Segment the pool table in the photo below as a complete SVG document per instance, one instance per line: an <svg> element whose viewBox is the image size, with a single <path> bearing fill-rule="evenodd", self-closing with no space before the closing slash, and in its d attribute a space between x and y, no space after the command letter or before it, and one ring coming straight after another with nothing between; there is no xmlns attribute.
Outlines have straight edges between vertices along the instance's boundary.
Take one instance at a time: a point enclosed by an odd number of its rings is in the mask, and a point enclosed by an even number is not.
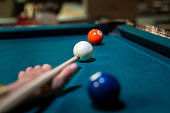
<svg viewBox="0 0 170 113"><path fill-rule="evenodd" d="M170 39L162 37L146 32L137 29L128 25L109 24L103 23L105 24L75 24L51 26L39 26L4 28L0 28L0 73L1 71L0 80L1 84L8 84L18 79L17 78L18 72L29 66L42 65L46 63L50 64L54 67L73 57L73 48L76 43L80 41L87 41L87 35L88 31L94 28L97 28L102 30L104 34L103 42L97 46L93 46L94 52L92 59L87 62L76 62L78 65L78 71L72 77L60 93L53 93L36 99L23 104L16 108L14 111L21 112L27 112L34 113L32 112L55 113L55 112L62 113L95 113L99 112L104 113L108 112L127 113L170 113L170 61L169 57L170 53ZM93 104L88 94L87 89L90 76L98 71L110 73L116 77L119 82L121 89L119 98L120 102L112 108L107 109L99 108ZM146 39L148 35L150 39Z"/></svg>

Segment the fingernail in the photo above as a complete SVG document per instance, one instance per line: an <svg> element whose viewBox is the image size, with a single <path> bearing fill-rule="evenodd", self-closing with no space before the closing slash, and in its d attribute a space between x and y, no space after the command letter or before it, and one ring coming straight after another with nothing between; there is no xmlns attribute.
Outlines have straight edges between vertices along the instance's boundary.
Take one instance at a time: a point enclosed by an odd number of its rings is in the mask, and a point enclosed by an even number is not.
<svg viewBox="0 0 170 113"><path fill-rule="evenodd" d="M71 69L73 70L77 68L77 64L76 63L72 63L70 66Z"/></svg>

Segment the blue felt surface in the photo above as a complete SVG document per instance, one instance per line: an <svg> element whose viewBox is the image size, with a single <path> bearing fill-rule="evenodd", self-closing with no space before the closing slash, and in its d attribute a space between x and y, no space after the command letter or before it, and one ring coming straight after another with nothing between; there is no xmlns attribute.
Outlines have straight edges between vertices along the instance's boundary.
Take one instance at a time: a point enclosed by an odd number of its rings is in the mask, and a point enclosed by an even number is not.
<svg viewBox="0 0 170 113"><path fill-rule="evenodd" d="M66 86L65 89L71 88L76 86L80 87L63 95L59 98L55 98L42 112L49 113L57 112L70 113L83 113L109 112L132 113L169 113L170 103L170 81L170 60L166 57L146 48L124 38L119 35L105 35L104 37L103 44L99 46L94 46L94 56L93 54L94 61L86 63L78 62L77 63L80 68L76 74ZM53 67L58 65L73 56L72 50L74 46L78 41L87 40L87 35L78 35L76 36L66 36L50 37L38 38L22 39L0 40L0 70L1 74L0 79L1 83L7 84L17 79L17 75L18 71L23 70L29 66L34 66L38 64L43 65L41 64L47 63L51 64ZM121 88L120 100L126 105L123 109L115 111L108 111L96 109L92 107L90 98L88 97L87 88L89 77L97 71L107 72L112 74L119 80ZM38 106L30 110L30 112L34 112L38 111L42 107Z"/></svg>

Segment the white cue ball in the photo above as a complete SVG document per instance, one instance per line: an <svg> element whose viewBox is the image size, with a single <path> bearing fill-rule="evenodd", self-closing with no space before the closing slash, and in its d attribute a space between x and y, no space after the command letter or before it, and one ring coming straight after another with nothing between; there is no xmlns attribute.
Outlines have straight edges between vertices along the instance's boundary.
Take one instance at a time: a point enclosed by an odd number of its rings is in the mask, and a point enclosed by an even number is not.
<svg viewBox="0 0 170 113"><path fill-rule="evenodd" d="M88 42L84 41L81 41L77 43L74 47L73 52L74 56L79 56L79 60L82 61L86 61L90 59L92 57L93 53L93 49L92 45Z"/></svg>

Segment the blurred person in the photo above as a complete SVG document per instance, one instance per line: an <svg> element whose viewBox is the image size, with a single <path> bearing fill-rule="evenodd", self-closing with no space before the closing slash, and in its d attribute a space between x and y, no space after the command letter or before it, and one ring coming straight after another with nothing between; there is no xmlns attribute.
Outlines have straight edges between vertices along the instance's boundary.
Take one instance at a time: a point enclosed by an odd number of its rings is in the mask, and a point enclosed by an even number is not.
<svg viewBox="0 0 170 113"><path fill-rule="evenodd" d="M38 20L38 24L43 25L55 25L59 23L57 17L58 14L60 9L60 5L54 2L49 2L45 3L45 4L40 6L39 11L40 12L39 16L37 20Z"/></svg>

